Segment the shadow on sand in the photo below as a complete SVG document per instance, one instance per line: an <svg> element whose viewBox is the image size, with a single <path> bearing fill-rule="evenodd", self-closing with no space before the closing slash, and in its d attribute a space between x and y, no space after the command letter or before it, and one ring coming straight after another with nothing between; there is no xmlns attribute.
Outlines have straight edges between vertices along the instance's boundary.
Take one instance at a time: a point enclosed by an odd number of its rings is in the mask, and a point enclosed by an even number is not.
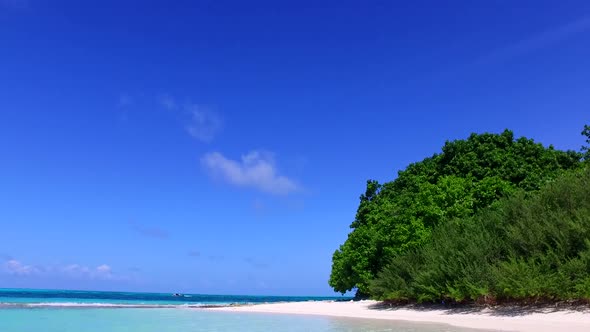
<svg viewBox="0 0 590 332"><path fill-rule="evenodd" d="M558 303L554 304L509 304L493 306L470 305L464 304L451 305L439 304L398 304L383 302L369 305L369 309L374 310L393 311L405 309L405 310L426 311L440 310L447 314L469 314L484 313L493 316L500 316L509 317L524 316L537 313L546 313L570 311L581 312L590 314L590 306L586 305L580 305L562 304Z"/></svg>

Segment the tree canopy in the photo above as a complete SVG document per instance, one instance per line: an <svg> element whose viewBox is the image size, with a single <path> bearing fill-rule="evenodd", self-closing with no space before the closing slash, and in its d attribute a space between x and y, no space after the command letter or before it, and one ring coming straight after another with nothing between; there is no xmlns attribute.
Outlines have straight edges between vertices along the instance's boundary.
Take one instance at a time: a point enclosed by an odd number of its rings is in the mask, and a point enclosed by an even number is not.
<svg viewBox="0 0 590 332"><path fill-rule="evenodd" d="M372 280L397 256L411 252L426 242L431 236L433 228L446 220L463 220L497 203L499 199L517 191L531 192L537 190L567 170L579 168L583 154L577 152L556 150L551 146L547 147L523 137L516 139L511 131L507 130L499 134L472 134L465 140L446 141L441 152L411 165L399 173L395 180L381 184L373 180L367 181L365 193L361 196L355 219L350 226L352 230L347 239L333 255L333 264L329 283L335 290L342 293L356 289L359 296L370 295Z"/></svg>
<svg viewBox="0 0 590 332"><path fill-rule="evenodd" d="M590 300L590 168L568 172L547 184L539 192L529 193L522 190L490 207L481 210L473 216L442 224L434 228L431 238L420 247L395 257L372 283L371 292L376 298L399 301L435 302L474 302L490 304L509 301L529 302L571 300Z"/></svg>

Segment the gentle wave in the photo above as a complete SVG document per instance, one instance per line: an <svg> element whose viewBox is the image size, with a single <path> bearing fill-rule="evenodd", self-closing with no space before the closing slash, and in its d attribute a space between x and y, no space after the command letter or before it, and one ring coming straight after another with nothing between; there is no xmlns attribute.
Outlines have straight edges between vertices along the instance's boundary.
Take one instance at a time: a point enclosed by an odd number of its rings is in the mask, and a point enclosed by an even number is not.
<svg viewBox="0 0 590 332"><path fill-rule="evenodd" d="M228 295L187 294L167 293L143 293L121 292L85 291L59 290L11 289L0 289L0 309L7 308L116 308L209 308L264 303L295 302L311 301L340 300L347 299L343 297L314 297Z"/></svg>
<svg viewBox="0 0 590 332"><path fill-rule="evenodd" d="M202 304L198 303L182 304L131 304L109 303L92 303L70 302L52 302L30 303L0 303L0 308L203 308L224 307L236 304Z"/></svg>

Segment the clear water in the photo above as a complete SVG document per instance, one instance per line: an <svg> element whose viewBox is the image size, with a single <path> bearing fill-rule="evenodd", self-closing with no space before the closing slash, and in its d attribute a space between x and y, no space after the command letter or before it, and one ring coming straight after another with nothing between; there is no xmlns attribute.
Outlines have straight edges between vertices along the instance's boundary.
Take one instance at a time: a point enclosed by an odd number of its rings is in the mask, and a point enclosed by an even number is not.
<svg viewBox="0 0 590 332"><path fill-rule="evenodd" d="M439 331L454 332L475 331L442 325L408 323L402 322L337 318L317 316L286 315L225 312L213 311L198 307L204 303L217 304L244 302L255 303L285 301L305 301L324 298L237 296L220 296L200 295L184 298L174 297L170 294L92 292L53 291L33 290L12 290L0 289L0 332L82 332L162 332L233 331L256 332L268 331L295 332L359 332L363 331L432 332Z"/></svg>
<svg viewBox="0 0 590 332"><path fill-rule="evenodd" d="M163 308L149 309L127 308L123 309L105 308L6 308L0 310L0 332L33 332L37 331L50 332L127 332L131 331L142 332L163 332L232 331L255 332L270 331L293 332L339 332L343 331L354 332L367 331L424 332L446 331L451 332L466 331L470 330L438 325L405 323L399 322L347 319L313 316L273 315L242 313L214 312L203 309L167 309Z"/></svg>
<svg viewBox="0 0 590 332"><path fill-rule="evenodd" d="M208 305L246 304L303 301L334 300L346 300L350 298L338 297L303 297L281 296L262 296L184 294L176 296L170 293L146 293L124 292L83 291L61 290L12 289L0 289L0 307L75 307L172 307L183 306L198 307Z"/></svg>

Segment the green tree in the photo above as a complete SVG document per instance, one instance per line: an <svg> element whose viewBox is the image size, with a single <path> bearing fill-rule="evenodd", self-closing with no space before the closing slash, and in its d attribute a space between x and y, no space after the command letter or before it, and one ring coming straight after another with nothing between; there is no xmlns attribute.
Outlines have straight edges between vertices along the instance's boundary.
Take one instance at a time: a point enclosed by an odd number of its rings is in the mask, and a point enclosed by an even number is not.
<svg viewBox="0 0 590 332"><path fill-rule="evenodd" d="M370 283L384 267L395 257L418 247L429 238L433 227L446 220L460 219L474 215L478 211L489 206L502 197L521 188L527 191L536 190L565 170L576 168L580 163L581 154L573 151L559 151L550 146L546 147L527 138L515 138L511 131L507 130L500 134L471 134L468 139L446 142L441 153L410 165L393 181L382 184L368 180L365 194L361 196L359 207L348 238L333 255L332 270L329 283L335 290L343 293L356 288L359 295L371 294Z"/></svg>
<svg viewBox="0 0 590 332"><path fill-rule="evenodd" d="M521 189L514 194L478 211L474 216L440 224L433 229L431 237L420 247L396 256L371 284L371 292L375 297L388 300L425 302L440 301L470 302L521 301L529 302L539 301L590 300L590 169L583 168L566 172L536 192L526 192Z"/></svg>

